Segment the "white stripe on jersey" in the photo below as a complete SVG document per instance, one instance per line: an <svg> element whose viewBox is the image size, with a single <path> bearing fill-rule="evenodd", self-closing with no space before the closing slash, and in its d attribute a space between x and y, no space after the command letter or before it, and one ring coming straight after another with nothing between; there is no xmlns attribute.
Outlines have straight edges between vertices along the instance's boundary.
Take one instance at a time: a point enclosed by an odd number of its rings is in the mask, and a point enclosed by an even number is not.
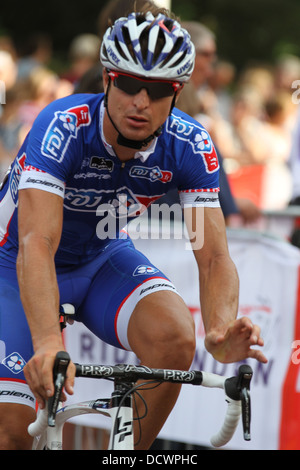
<svg viewBox="0 0 300 470"><path fill-rule="evenodd" d="M12 217L16 206L15 205L11 196L10 190L9 192L8 190L0 203L1 218L0 233L0 246L2 246L6 243L9 231L9 227L10 223Z"/></svg>
<svg viewBox="0 0 300 470"><path fill-rule="evenodd" d="M6 192L0 202L0 211L1 215L0 224L0 246L2 246L6 243L9 233L9 226L15 210L17 206L18 192L18 186L19 182L24 166L26 157L24 153L19 157L20 158L15 160L13 164L9 169L4 179L5 183L3 185L3 192L6 187ZM5 181L6 177L9 178Z"/></svg>
<svg viewBox="0 0 300 470"><path fill-rule="evenodd" d="M179 194L181 205L183 208L188 206L189 207L220 207L220 204L217 190L215 191L210 189L210 190L181 191Z"/></svg>
<svg viewBox="0 0 300 470"><path fill-rule="evenodd" d="M60 196L64 199L65 186L64 182L53 176L48 173L39 171L36 169L31 167L23 171L20 181L19 186L19 190L23 189L32 188L38 189L53 193Z"/></svg>

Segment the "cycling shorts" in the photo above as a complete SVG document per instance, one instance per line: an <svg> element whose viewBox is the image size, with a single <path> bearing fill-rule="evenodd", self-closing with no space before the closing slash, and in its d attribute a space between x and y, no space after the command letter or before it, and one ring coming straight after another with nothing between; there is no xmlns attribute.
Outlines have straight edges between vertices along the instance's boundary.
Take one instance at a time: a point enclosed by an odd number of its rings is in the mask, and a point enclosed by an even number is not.
<svg viewBox="0 0 300 470"><path fill-rule="evenodd" d="M72 303L76 309L75 320L83 323L97 336L105 342L119 348L130 350L130 346L127 338L127 329L130 316L139 300L151 293L161 290L177 291L168 278L146 258L143 254L136 250L130 239L121 239L113 242L110 247L92 261L84 265L69 268L59 269L57 275L61 303ZM33 351L30 333L20 299L17 278L15 270L0 266L0 402L13 402L35 406L35 401L23 375L23 368L32 355Z"/></svg>

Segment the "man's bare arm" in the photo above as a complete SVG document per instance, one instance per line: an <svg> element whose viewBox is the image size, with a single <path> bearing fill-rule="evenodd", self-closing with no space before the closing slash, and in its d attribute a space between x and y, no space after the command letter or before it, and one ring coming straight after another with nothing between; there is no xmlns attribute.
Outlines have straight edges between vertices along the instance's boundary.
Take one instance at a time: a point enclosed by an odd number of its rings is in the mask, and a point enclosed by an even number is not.
<svg viewBox="0 0 300 470"><path fill-rule="evenodd" d="M21 298L31 333L35 354L25 367L24 372L27 380L40 405L43 406L45 398L53 393L52 368L54 357L57 351L64 349L58 318L59 306L59 295L54 260L61 235L63 215L63 199L56 195L36 189L26 189L19 192L18 222L19 228L19 251L17 261L17 272ZM66 384L67 393L72 393L72 381Z"/></svg>
<svg viewBox="0 0 300 470"><path fill-rule="evenodd" d="M252 325L250 319L245 317L237 319L239 296L239 281L236 268L229 254L224 218L220 208L193 208L194 227L198 227L197 233L193 230L193 240L194 252L199 271L201 309L206 335L205 344L208 351L220 362L236 362L252 356L259 361L266 362L267 360L260 350L252 349L253 345L263 346L263 341L260 336L260 328L256 325ZM195 217L202 221L202 225L196 222Z"/></svg>

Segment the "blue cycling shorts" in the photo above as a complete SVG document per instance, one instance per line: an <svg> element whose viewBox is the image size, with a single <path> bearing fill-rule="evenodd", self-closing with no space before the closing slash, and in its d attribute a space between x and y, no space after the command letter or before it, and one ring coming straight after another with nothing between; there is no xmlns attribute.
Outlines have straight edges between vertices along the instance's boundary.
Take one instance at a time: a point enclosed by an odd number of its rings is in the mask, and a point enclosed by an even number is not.
<svg viewBox="0 0 300 470"><path fill-rule="evenodd" d="M127 337L127 329L130 316L139 300L151 293L161 290L177 291L169 279L142 254L136 249L130 239L120 239L112 243L110 247L92 261L84 265L60 269L57 274L61 303L70 303L74 305L76 311L75 320L83 323L97 336L103 341L116 347L131 350ZM24 388L25 380L23 368L32 355L33 351L30 333L20 299L17 278L15 270L0 266L0 401L14 402L33 405L32 395L28 388Z"/></svg>

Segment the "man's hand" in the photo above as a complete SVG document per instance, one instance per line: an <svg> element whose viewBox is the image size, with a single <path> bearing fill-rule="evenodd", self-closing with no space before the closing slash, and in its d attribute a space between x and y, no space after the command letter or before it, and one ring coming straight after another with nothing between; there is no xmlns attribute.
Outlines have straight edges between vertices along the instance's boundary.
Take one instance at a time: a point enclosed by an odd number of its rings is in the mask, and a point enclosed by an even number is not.
<svg viewBox="0 0 300 470"><path fill-rule="evenodd" d="M263 346L264 342L260 335L260 329L257 325L253 325L250 319L246 317L242 317L232 322L225 333L223 334L217 331L208 332L205 339L205 344L206 348L213 356L217 360L222 363L238 362L248 358L253 358L262 363L267 363L267 359L261 351L257 349L253 349L252 346Z"/></svg>
<svg viewBox="0 0 300 470"><path fill-rule="evenodd" d="M24 369L24 374L28 384L36 399L40 408L43 409L48 398L54 395L53 372L54 361L58 351L65 350L61 344L56 345L54 337L52 343L49 347L49 342L38 349L30 360L26 365ZM75 366L71 361L67 371L67 375L64 387L67 394L72 395L73 391L75 372ZM63 392L62 401L66 401L66 396Z"/></svg>

